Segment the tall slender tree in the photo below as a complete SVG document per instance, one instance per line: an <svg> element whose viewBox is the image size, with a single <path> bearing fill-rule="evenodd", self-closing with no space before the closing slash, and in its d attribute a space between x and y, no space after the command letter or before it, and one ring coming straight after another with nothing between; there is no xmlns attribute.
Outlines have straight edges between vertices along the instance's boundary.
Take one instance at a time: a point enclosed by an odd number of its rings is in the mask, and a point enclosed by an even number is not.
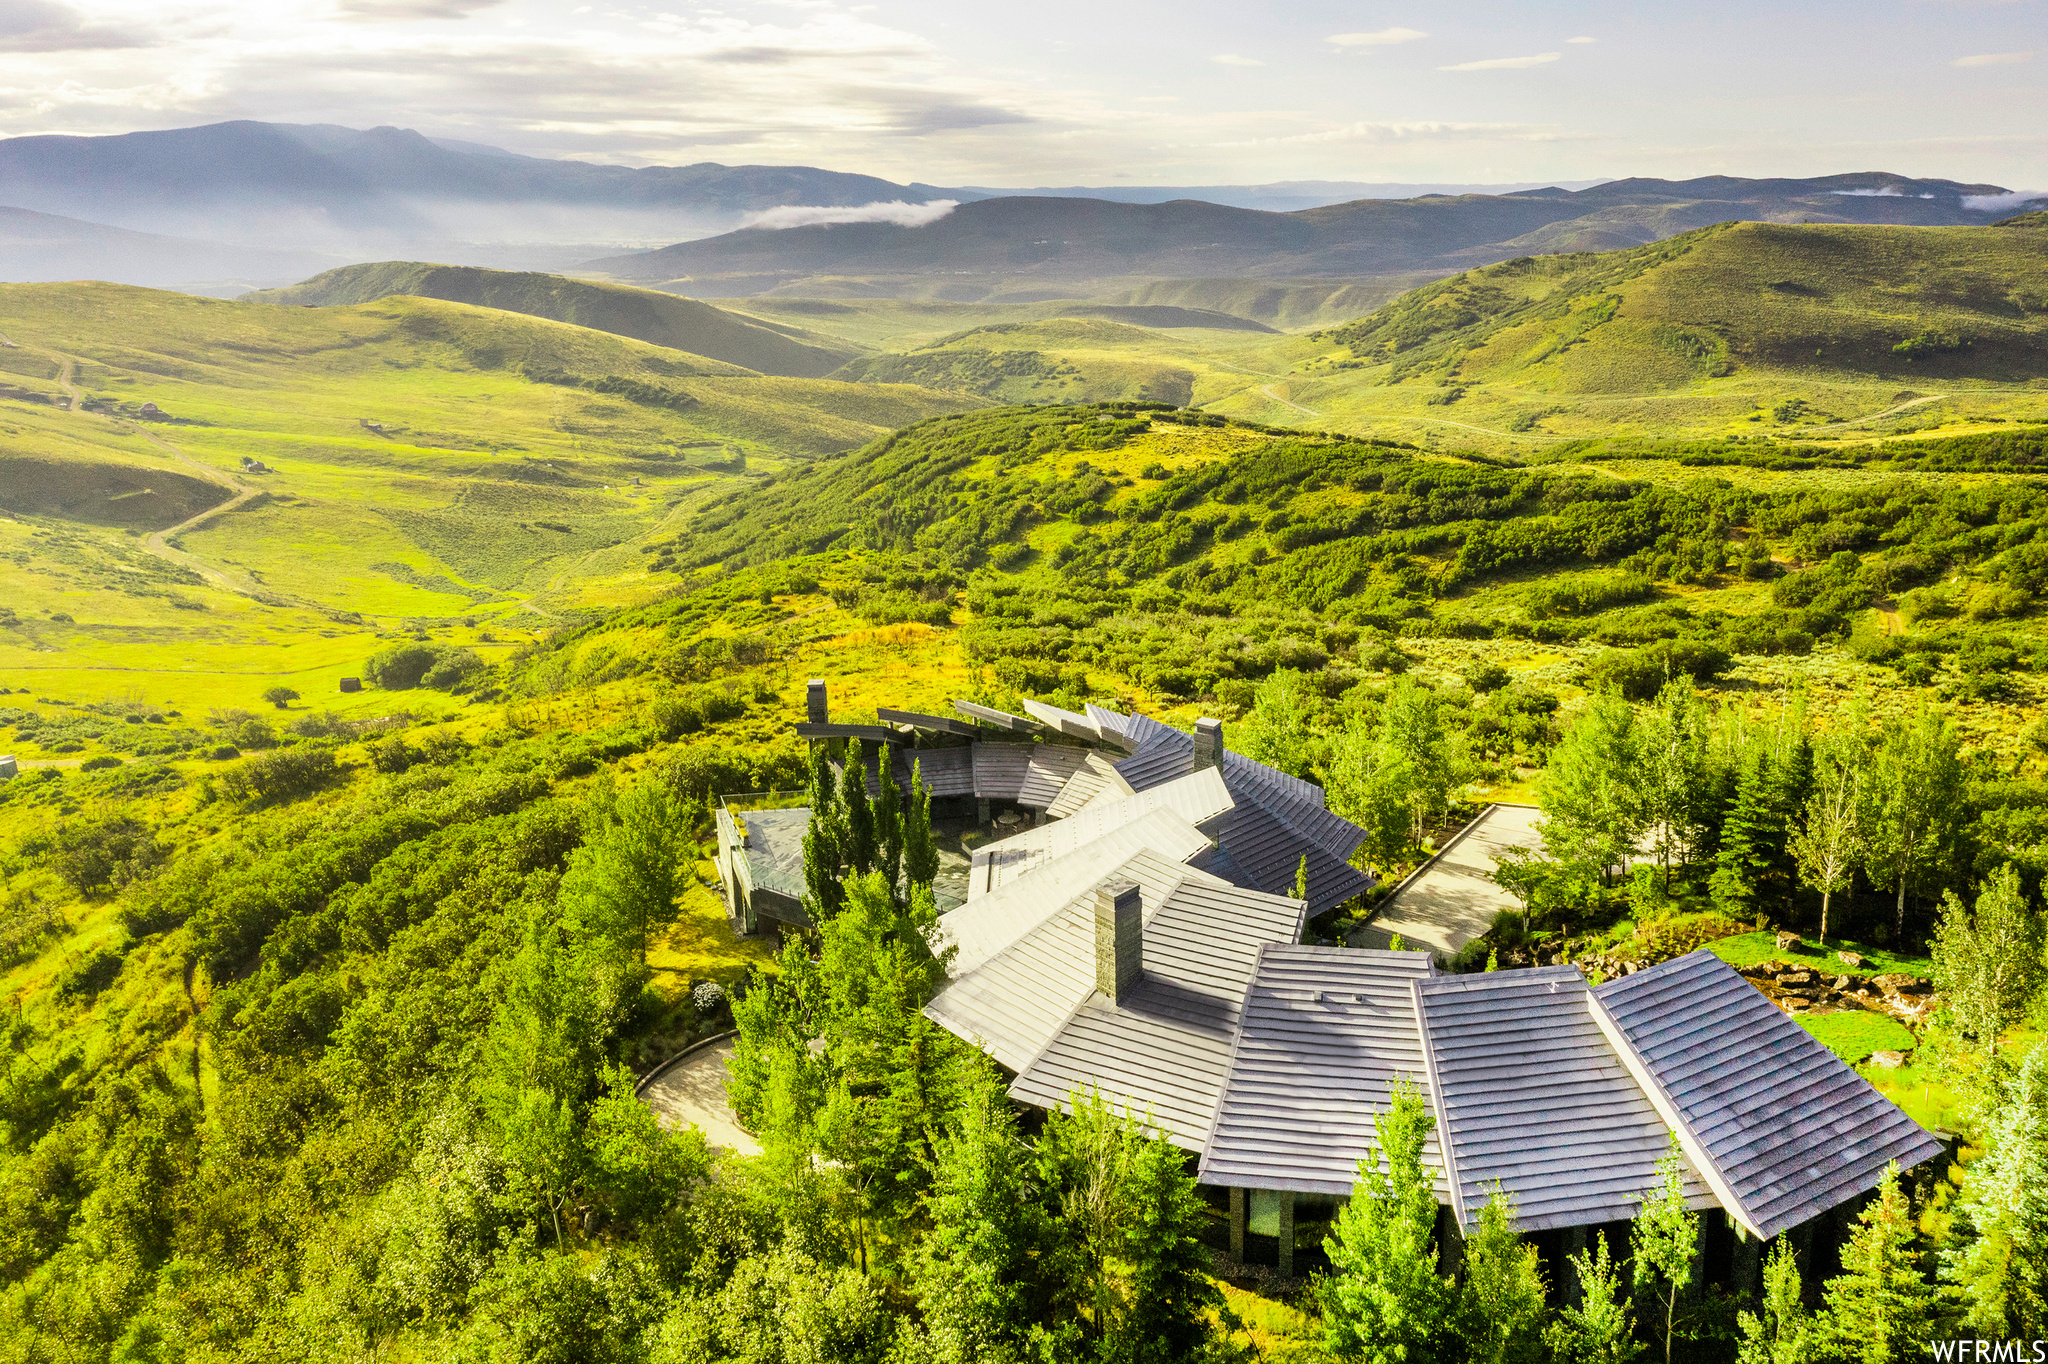
<svg viewBox="0 0 2048 1364"><path fill-rule="evenodd" d="M1657 703L1641 720L1638 755L1641 766L1640 786L1648 835L1669 890L1673 865L1687 861L1699 853L1706 813L1702 808L1702 781L1706 764L1707 715L1689 678L1669 681L1658 694Z"/></svg>
<svg viewBox="0 0 2048 1364"><path fill-rule="evenodd" d="M874 805L874 824L878 849L877 867L892 890L898 889L901 880L905 846L905 834L901 792L887 761L889 755L884 751L884 773Z"/></svg>
<svg viewBox="0 0 2048 1364"><path fill-rule="evenodd" d="M1964 777L1958 740L1944 711L1925 706L1908 721L1890 721L1883 729L1866 789L1871 803L1866 815L1867 845L1865 869L1874 884L1895 888L1894 938L1903 941L1908 893L1916 889L1939 890L1956 857L1965 811L1962 797Z"/></svg>
<svg viewBox="0 0 2048 1364"><path fill-rule="evenodd" d="M1664 1155L1657 1163L1659 1186L1646 1193L1630 1232L1635 1286L1655 1292L1659 1299L1659 1327L1666 1364L1670 1364L1682 1324L1681 1306L1693 1279L1699 1232L1699 1216L1686 1207L1684 1185L1685 1158L1674 1132Z"/></svg>
<svg viewBox="0 0 2048 1364"><path fill-rule="evenodd" d="M1794 1252L1787 1241L1777 1240L1763 1266L1764 1293L1757 1312L1742 1310L1737 1314L1740 1337L1736 1364L1802 1364L1814 1357L1811 1319L1803 1303L1803 1287Z"/></svg>
<svg viewBox="0 0 2048 1364"><path fill-rule="evenodd" d="M1861 745L1841 739L1822 745L1815 757L1813 785L1799 825L1788 842L1803 884L1823 894L1819 937L1824 947L1828 937L1832 895L1846 889L1863 853Z"/></svg>
<svg viewBox="0 0 2048 1364"><path fill-rule="evenodd" d="M1942 1278L1960 1292L1963 1303L1962 1327L1979 1337L2048 1339L2048 1045L2036 1045L2023 1059L2005 1093L1983 1125L1981 1157L1963 1168L1961 1188L1955 1204L1954 1242L1942 1252Z"/></svg>
<svg viewBox="0 0 2048 1364"><path fill-rule="evenodd" d="M1051 1304L1045 1277L1050 1229L1028 1151L1016 1132L1014 1113L993 1070L982 1062L964 1091L949 1133L939 1140L929 1205L932 1228L913 1256L910 1275L926 1324L936 1364L1023 1364L1034 1329L1043 1321Z"/></svg>
<svg viewBox="0 0 2048 1364"><path fill-rule="evenodd" d="M1629 863L1647 826L1646 807L1638 781L1641 772L1636 758L1639 742L1633 709L1619 694L1603 693L1594 697L1557 746L1539 783L1539 799L1544 817L1538 828L1549 856L1584 880L1605 882L1609 869Z"/></svg>
<svg viewBox="0 0 2048 1364"><path fill-rule="evenodd" d="M908 805L904 812L904 860L906 877L911 886L931 887L939 866L938 849L933 837L930 813L931 796L921 777L921 764L913 762L913 781Z"/></svg>
<svg viewBox="0 0 2048 1364"><path fill-rule="evenodd" d="M1543 1356L1542 1324L1546 1291L1536 1246L1524 1244L1515 1229L1515 1197L1496 1184L1467 1243L1461 1283L1453 1323L1469 1364L1531 1364Z"/></svg>
<svg viewBox="0 0 2048 1364"><path fill-rule="evenodd" d="M1714 870L1709 879L1709 890L1716 908L1731 918L1745 919L1755 912L1775 847L1782 843L1783 830L1773 799L1772 755L1766 744L1754 738L1742 754L1733 803L1723 821Z"/></svg>
<svg viewBox="0 0 2048 1364"><path fill-rule="evenodd" d="M848 868L854 876L864 876L874 869L878 850L873 808L867 789L865 746L858 740L849 743L841 773L839 806L845 829L844 857Z"/></svg>
<svg viewBox="0 0 2048 1364"><path fill-rule="evenodd" d="M1581 1250L1567 1256L1579 1289L1577 1301L1564 1304L1544 1334L1544 1341L1558 1364L1629 1364L1644 1348L1634 1337L1633 1316L1620 1269L1612 1262L1605 1233L1600 1232L1590 1252Z"/></svg>

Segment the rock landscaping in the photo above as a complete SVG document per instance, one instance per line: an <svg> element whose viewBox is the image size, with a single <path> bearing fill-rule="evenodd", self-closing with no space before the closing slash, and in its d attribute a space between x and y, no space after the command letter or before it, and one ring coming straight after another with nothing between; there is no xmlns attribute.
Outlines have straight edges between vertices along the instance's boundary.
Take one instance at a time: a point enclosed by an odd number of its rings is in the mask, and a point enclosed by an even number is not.
<svg viewBox="0 0 2048 1364"><path fill-rule="evenodd" d="M1740 973L1779 1008L1792 1015L1833 1012L1859 1008L1887 1014L1910 1028L1920 1029L1935 1010L1937 999L1929 982L1904 973L1885 973L1867 977L1835 971L1831 966L1769 960L1741 969Z"/></svg>

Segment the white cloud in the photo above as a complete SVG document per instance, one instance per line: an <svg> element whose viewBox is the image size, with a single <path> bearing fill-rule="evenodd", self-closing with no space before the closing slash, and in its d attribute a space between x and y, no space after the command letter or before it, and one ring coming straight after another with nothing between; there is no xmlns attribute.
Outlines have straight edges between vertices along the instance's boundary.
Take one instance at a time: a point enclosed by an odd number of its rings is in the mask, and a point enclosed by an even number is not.
<svg viewBox="0 0 2048 1364"><path fill-rule="evenodd" d="M906 227L920 227L941 219L957 207L958 201L947 199L915 204L903 201L876 202L858 206L783 206L768 209L752 215L742 223L742 227L770 230L833 224L886 223Z"/></svg>
<svg viewBox="0 0 2048 1364"><path fill-rule="evenodd" d="M2025 51L1968 55L1952 60L1949 64L1954 67L1966 68L2023 63L2031 59L2034 53L2030 50Z"/></svg>
<svg viewBox="0 0 2048 1364"><path fill-rule="evenodd" d="M1965 195L1960 197L1960 204L1965 211L1992 213L2016 211L2031 203L2048 202L2048 193L2037 191L2020 191L1989 195Z"/></svg>
<svg viewBox="0 0 2048 1364"><path fill-rule="evenodd" d="M1263 61L1235 54L1226 53L1213 56L1210 60L1215 63L1231 66L1244 67L1262 67L1266 65Z"/></svg>
<svg viewBox="0 0 2048 1364"><path fill-rule="evenodd" d="M1417 121L1358 122L1315 131L1218 144L1230 147L1288 145L1351 142L1382 143L1463 140L1546 141L1562 140L1561 135L1527 124L1496 122Z"/></svg>
<svg viewBox="0 0 2048 1364"><path fill-rule="evenodd" d="M91 21L70 6L51 0L6 0L0 7L0 53L48 53L94 51L149 46L155 39L146 31L115 23Z"/></svg>
<svg viewBox="0 0 2048 1364"><path fill-rule="evenodd" d="M339 0L338 10L344 18L368 20L424 20L464 18L473 13L500 4L503 0Z"/></svg>
<svg viewBox="0 0 2048 1364"><path fill-rule="evenodd" d="M1560 60L1561 53L1551 52L1529 56L1489 59L1442 66L1436 68L1443 71L1464 71L1498 69L1518 69L1532 67Z"/></svg>
<svg viewBox="0 0 2048 1364"><path fill-rule="evenodd" d="M1570 44L1592 44L1598 41L1596 38L1589 36L1576 36L1565 40Z"/></svg>
<svg viewBox="0 0 2048 1364"><path fill-rule="evenodd" d="M1371 32L1348 33L1332 35L1326 40L1337 46L1366 48L1396 45L1427 38L1428 33L1404 27L1392 27L1387 29Z"/></svg>

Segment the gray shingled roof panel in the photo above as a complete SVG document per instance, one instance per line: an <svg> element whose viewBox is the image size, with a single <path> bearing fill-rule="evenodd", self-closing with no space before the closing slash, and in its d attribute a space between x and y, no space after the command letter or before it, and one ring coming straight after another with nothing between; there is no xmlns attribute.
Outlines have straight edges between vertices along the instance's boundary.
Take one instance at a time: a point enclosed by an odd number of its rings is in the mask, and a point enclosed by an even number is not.
<svg viewBox="0 0 2048 1364"><path fill-rule="evenodd" d="M1682 1135L1741 1220L1766 1239L1876 1185L1891 1160L1909 1168L1940 1153L1939 1143L1714 954L1701 950L1603 985L1593 993L1607 1025L1640 1066L1641 1078L1680 1125Z"/></svg>
<svg viewBox="0 0 2048 1364"><path fill-rule="evenodd" d="M1670 1131L1594 1018L1590 992L1576 967L1553 967L1422 980L1413 984L1437 1111L1450 1139L1449 1159L1463 1219L1474 1221L1496 1182L1516 1196L1519 1228L1525 1231L1588 1225L1631 1217L1656 1181L1655 1164L1668 1147ZM1690 1169L1686 1189L1694 1206L1713 1206L1713 1194Z"/></svg>
<svg viewBox="0 0 2048 1364"><path fill-rule="evenodd" d="M1371 951L1300 945L1273 945L1263 949L1242 1007L1242 1024L1199 1173L1201 1181L1222 1186L1348 1195L1355 1181L1357 1164L1375 1144L1373 1117L1387 1110L1394 1078L1405 1076L1428 1095L1426 1067L1410 982L1432 976L1435 966L1427 953ZM1437 1172L1440 1197L1446 1191L1434 1128L1423 1151L1426 1166Z"/></svg>
<svg viewBox="0 0 2048 1364"><path fill-rule="evenodd" d="M1242 998L1263 946L1298 939L1303 918L1299 902L1242 889L1192 871L1144 926L1144 972L1137 990L1120 1006L1092 991L1045 1050L1018 1075L1009 1092L1014 1099L1045 1108L1062 1107L1073 1092L1097 1087L1113 1104L1143 1114L1149 1110L1157 1127L1185 1150L1202 1151L1227 1071Z"/></svg>
<svg viewBox="0 0 2048 1364"><path fill-rule="evenodd" d="M1184 776L1189 769L1192 752L1192 739L1173 731L1154 734L1140 741L1135 754L1114 764L1118 773L1135 792Z"/></svg>
<svg viewBox="0 0 2048 1364"><path fill-rule="evenodd" d="M911 785L912 769L915 764L929 792L936 797L965 796L974 795L973 745L900 750L895 757L894 766L900 787L907 793Z"/></svg>
<svg viewBox="0 0 2048 1364"><path fill-rule="evenodd" d="M1291 828L1248 793L1222 820L1218 836L1221 845L1244 878L1244 884L1273 893L1291 894L1303 856L1308 859L1308 902L1310 915L1318 914L1368 889L1374 880Z"/></svg>

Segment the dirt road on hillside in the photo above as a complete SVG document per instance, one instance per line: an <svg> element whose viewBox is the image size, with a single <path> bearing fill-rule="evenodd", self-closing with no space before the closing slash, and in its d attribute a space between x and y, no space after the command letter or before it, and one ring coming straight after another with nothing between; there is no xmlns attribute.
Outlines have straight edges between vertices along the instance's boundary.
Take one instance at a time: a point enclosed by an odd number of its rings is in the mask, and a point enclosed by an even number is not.
<svg viewBox="0 0 2048 1364"><path fill-rule="evenodd" d="M197 573L217 587L258 600L278 602L286 599L225 569L213 566L169 544L170 540L256 500L264 491L193 457L138 422L112 417L101 417L112 426L136 434L168 454L191 473L232 493L229 499L170 528L151 533L140 542L145 550L171 563ZM43 351L61 362L56 382L69 399L68 412L90 415L82 406L85 396L75 382L79 364L76 358L59 352Z"/></svg>

